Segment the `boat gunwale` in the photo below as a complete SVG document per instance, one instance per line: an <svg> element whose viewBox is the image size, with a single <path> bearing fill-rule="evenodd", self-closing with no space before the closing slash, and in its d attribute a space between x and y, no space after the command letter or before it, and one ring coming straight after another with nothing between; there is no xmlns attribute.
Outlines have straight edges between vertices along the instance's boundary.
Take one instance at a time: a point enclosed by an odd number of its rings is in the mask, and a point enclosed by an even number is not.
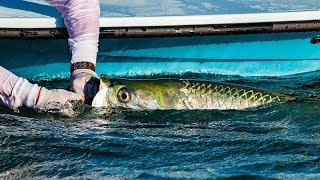
<svg viewBox="0 0 320 180"><path fill-rule="evenodd" d="M214 15L188 16L174 16L152 17L105 17L100 19L100 38L113 38L158 37L187 36L229 35L248 34L295 32L320 31L320 11L307 11L305 12L266 13L246 14ZM68 33L63 23L62 19L48 18L0 18L0 39L63 39L68 38Z"/></svg>
<svg viewBox="0 0 320 180"><path fill-rule="evenodd" d="M320 20L317 21L284 22L268 23L235 24L213 25L178 26L158 27L138 27L116 28L100 28L100 39L111 38L145 38L168 37L204 36L231 35L259 34L274 33L305 32L319 31L320 36ZM0 39L21 39L25 40L32 39L67 39L69 36L66 28L0 28Z"/></svg>

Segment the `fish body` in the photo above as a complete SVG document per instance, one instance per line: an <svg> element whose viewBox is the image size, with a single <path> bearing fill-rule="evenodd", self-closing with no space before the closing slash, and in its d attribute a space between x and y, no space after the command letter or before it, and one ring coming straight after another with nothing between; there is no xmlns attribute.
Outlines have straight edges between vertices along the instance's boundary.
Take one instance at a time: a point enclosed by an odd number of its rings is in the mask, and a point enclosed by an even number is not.
<svg viewBox="0 0 320 180"><path fill-rule="evenodd" d="M189 109L206 109L229 110L229 109L240 110L259 106L271 103L285 101L289 99L287 96L267 91L256 90L256 89L244 86L239 86L231 84L207 81L188 80L180 79L149 79L145 80L135 79L114 79L102 78L101 83L102 84L101 89L93 100L93 107L115 108L119 107L127 109L144 110L154 110L158 109L163 110L174 109L178 110Z"/></svg>

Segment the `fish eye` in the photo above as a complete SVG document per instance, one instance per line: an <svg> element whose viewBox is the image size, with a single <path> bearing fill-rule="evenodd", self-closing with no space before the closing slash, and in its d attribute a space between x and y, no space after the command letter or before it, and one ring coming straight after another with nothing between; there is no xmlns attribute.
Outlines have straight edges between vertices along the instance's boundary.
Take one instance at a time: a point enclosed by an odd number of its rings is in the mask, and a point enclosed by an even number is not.
<svg viewBox="0 0 320 180"><path fill-rule="evenodd" d="M117 97L119 101L123 103L127 103L131 101L131 94L129 90L127 88L124 87L120 88L117 92Z"/></svg>

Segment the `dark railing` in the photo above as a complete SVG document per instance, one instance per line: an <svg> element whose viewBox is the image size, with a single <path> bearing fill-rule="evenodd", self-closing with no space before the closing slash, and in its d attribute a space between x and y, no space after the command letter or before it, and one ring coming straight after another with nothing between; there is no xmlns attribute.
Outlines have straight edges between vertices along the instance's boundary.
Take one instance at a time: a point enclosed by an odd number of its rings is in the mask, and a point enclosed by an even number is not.
<svg viewBox="0 0 320 180"><path fill-rule="evenodd" d="M184 36L197 36L220 35L228 35L249 34L270 33L293 32L297 32L320 31L320 21L301 21L297 22L285 22L263 23L235 24L211 25L203 25L181 26L169 26L147 27L103 28L100 29L100 38L124 38L157 37ZM52 28L30 29L20 29L0 28L0 39L63 39L68 37L68 34L66 28Z"/></svg>

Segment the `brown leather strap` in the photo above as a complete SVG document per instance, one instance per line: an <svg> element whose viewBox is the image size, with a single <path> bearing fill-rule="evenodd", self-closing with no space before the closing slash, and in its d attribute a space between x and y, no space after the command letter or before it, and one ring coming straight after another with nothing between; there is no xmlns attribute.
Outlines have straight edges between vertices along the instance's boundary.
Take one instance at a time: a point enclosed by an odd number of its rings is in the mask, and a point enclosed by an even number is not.
<svg viewBox="0 0 320 180"><path fill-rule="evenodd" d="M78 63L73 63L71 66L71 67L70 71L72 72L78 69L88 69L94 71L96 70L96 68L94 64L90 62L76 62Z"/></svg>

